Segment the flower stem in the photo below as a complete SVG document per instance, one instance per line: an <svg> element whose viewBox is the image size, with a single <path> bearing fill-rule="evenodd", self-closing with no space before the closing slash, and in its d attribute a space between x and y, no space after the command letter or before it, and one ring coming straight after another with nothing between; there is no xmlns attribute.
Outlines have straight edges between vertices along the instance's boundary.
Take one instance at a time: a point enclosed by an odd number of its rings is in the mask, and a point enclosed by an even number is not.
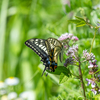
<svg viewBox="0 0 100 100"><path fill-rule="evenodd" d="M97 27L95 30L94 38L93 36L92 44L90 49L90 53L91 53L93 45L95 38L97 30Z"/></svg>
<svg viewBox="0 0 100 100"><path fill-rule="evenodd" d="M81 64L79 60L79 74L82 85L83 92L84 98L84 100L86 100L85 87L82 74L81 69Z"/></svg>

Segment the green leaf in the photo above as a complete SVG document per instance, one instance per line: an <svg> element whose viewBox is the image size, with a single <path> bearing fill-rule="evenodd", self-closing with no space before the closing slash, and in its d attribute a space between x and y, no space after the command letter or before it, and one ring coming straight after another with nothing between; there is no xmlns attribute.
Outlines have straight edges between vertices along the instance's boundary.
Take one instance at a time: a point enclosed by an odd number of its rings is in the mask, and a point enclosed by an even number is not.
<svg viewBox="0 0 100 100"><path fill-rule="evenodd" d="M69 22L77 24L80 23L80 20L68 20Z"/></svg>
<svg viewBox="0 0 100 100"><path fill-rule="evenodd" d="M82 21L75 26L77 27L81 27L87 24L83 21Z"/></svg>
<svg viewBox="0 0 100 100"><path fill-rule="evenodd" d="M86 22L85 21L75 20L70 20L68 21L76 24L78 25L75 27L80 27L86 25Z"/></svg>
<svg viewBox="0 0 100 100"><path fill-rule="evenodd" d="M60 75L59 84L66 82L68 78L64 73L61 73Z"/></svg>
<svg viewBox="0 0 100 100"><path fill-rule="evenodd" d="M69 77L70 75L70 70L67 68L63 66L57 66L57 69L56 67L55 72L51 72L48 70L46 71L53 74L60 75L62 73L63 73L67 76Z"/></svg>
<svg viewBox="0 0 100 100"><path fill-rule="evenodd" d="M78 25L75 27L80 27L86 25L86 23L84 19L80 17L76 16L74 17L77 19L73 20L70 20L68 21L76 24Z"/></svg>
<svg viewBox="0 0 100 100"><path fill-rule="evenodd" d="M85 21L82 17L81 17L76 16L74 17L78 20L86 22Z"/></svg>

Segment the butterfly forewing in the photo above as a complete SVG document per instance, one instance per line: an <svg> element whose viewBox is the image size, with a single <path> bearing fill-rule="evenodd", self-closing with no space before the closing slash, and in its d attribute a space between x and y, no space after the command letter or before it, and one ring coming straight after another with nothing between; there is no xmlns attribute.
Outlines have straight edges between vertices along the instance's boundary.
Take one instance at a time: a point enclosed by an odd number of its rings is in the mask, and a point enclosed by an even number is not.
<svg viewBox="0 0 100 100"><path fill-rule="evenodd" d="M43 57L48 55L48 52L46 47L45 40L43 39L32 39L28 40L24 43L29 47L42 58L43 58Z"/></svg>
<svg viewBox="0 0 100 100"><path fill-rule="evenodd" d="M45 70L50 69L49 66L50 66L49 55L47 49L47 44L44 42L47 40L41 39L29 39L31 40L27 40L25 43L27 47L28 46L30 48L41 57L41 61L43 62L43 65L45 65L45 68L43 72L44 74ZM49 45L49 44L48 43L48 45ZM43 74L42 73L42 75L43 75Z"/></svg>

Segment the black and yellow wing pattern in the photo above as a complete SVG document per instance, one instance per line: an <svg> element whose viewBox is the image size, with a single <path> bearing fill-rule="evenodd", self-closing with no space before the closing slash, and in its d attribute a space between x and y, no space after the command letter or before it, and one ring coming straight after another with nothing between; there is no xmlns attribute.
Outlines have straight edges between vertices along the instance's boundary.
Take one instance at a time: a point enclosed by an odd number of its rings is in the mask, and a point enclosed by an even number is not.
<svg viewBox="0 0 100 100"><path fill-rule="evenodd" d="M61 52L63 48L63 47L60 41L54 38L42 39L32 38L34 39L30 39L25 42L26 46L28 46L30 48L37 54L41 57L41 61L44 63L42 64L46 66L45 67L43 72L44 74L45 70L49 70L53 72L54 72L57 67L57 62L58 56Z"/></svg>

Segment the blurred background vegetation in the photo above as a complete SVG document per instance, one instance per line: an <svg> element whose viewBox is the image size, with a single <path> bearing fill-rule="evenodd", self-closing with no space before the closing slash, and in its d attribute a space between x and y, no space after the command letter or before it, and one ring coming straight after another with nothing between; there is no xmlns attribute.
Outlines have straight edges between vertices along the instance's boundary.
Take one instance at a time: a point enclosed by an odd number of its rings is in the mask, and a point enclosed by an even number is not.
<svg viewBox="0 0 100 100"><path fill-rule="evenodd" d="M100 19L100 1L98 0L79 0L81 1L73 0L56 0L58 1L50 0L0 0L0 81L4 81L9 77L15 77L19 78L20 81L18 85L13 89L18 95L24 91L30 91L34 94L31 95L34 96L32 100L62 100L61 97L64 100L72 100L72 99L76 100L76 98L82 96L80 81L71 77L63 84L59 84L59 76L54 75L49 73L47 77L46 78L45 74L41 77L44 67L40 61L40 60L39 56L35 54L32 50L25 46L25 41L32 38L39 38L46 39L50 37L58 38L61 34L67 33L71 33L78 37L79 39L79 49L80 53L82 53L84 49L90 50L91 44L94 34L94 29L93 29L88 26L80 27L76 27L76 25L74 24L69 23L68 20L73 19L76 17L74 16L86 17L90 22L93 26L99 25ZM100 64L100 30L99 30L96 35L96 39L95 39L92 51L95 55L98 62L98 67ZM10 88L9 92L13 91ZM32 99L27 99L30 100Z"/></svg>

